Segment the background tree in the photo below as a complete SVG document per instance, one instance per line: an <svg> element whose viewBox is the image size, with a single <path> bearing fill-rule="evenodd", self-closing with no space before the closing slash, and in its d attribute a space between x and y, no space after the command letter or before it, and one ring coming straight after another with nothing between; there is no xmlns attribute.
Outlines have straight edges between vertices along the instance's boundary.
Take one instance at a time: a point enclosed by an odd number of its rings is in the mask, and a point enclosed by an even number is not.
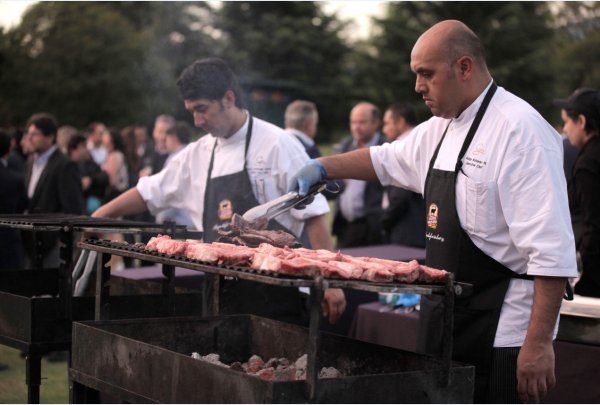
<svg viewBox="0 0 600 405"><path fill-rule="evenodd" d="M133 80L139 73L140 64L139 37L124 18L104 5L97 3L42 3L37 4L26 13L20 26L6 34L10 50L0 81L2 89L0 102L3 106L10 105L13 112L10 117L13 121L22 123L32 112L47 111L56 115L61 123L82 126L93 120L104 120L121 124L122 117L132 116L139 108L138 103L142 95L140 82Z"/></svg>
<svg viewBox="0 0 600 405"><path fill-rule="evenodd" d="M283 110L292 97L303 97L317 102L320 113L319 141L325 143L348 133L348 111L358 100L369 100L382 107L399 100L411 102L419 109L421 119L429 118L429 111L414 91L414 75L410 70L410 52L417 37L435 22L449 18L461 19L480 35L486 47L490 69L497 82L534 105L549 119L559 119L551 99L564 96L580 85L600 87L598 75L600 7L598 2L389 2L385 16L376 20L371 37L358 42L342 36L347 25L336 16L324 13L318 2L41 2L28 9L18 27L0 33L0 125L22 124L32 112L44 110L55 113L60 121L81 127L95 119L117 126L140 123L150 127L156 114L167 113L192 121L180 99L174 82L183 68L196 59L208 56L220 56L228 60L248 90L252 112L258 115L269 112L268 119L282 124ZM262 111L258 101L267 94L255 90L261 86L272 89L267 95L280 111Z"/></svg>
<svg viewBox="0 0 600 405"><path fill-rule="evenodd" d="M410 53L416 40L422 32L437 22L446 19L458 19L464 22L479 35L486 49L488 65L497 83L520 96L542 111L550 109L553 94L552 79L552 71L548 69L549 47L553 38L553 32L549 24L551 16L546 3L540 2L401 2L388 4L385 17L375 20L376 32L368 42L362 44L365 52L355 54L353 74L359 89L366 89L368 97L383 107L395 101L412 102L418 110L421 119L429 118L430 113L420 100L420 96L414 92L414 75L410 70Z"/></svg>
<svg viewBox="0 0 600 405"><path fill-rule="evenodd" d="M600 70L598 66L600 59L600 2L565 2L563 3L553 4L555 15L552 25L557 33L552 51L552 60L555 67L555 98L563 98L570 94L574 89L585 86L600 89ZM556 108L551 118L555 123L560 121L560 113Z"/></svg>
<svg viewBox="0 0 600 405"><path fill-rule="evenodd" d="M18 27L4 34L1 39L0 112L3 122L10 124L22 123L34 111L47 111L56 115L60 122L82 127L93 121L99 120L115 126L122 126L137 122L150 126L155 116L162 113L168 113L187 118L177 93L175 80L183 67L201 54L198 50L214 49L212 37L202 32L202 19L190 11L206 8L205 4L148 2L40 2L29 10Z"/></svg>
<svg viewBox="0 0 600 405"><path fill-rule="evenodd" d="M344 61L349 49L338 35L344 26L335 16L326 16L315 2L225 2L215 15L215 27L223 33L225 48L222 56L228 60L244 82L277 81L273 85L285 86L290 93L292 89L296 89L296 95L314 101L318 106L321 124L319 135L320 140L327 140L329 135L341 120L347 122L347 101L345 95L348 84L343 75ZM278 118L282 122L284 105ZM284 100L288 103L294 100Z"/></svg>

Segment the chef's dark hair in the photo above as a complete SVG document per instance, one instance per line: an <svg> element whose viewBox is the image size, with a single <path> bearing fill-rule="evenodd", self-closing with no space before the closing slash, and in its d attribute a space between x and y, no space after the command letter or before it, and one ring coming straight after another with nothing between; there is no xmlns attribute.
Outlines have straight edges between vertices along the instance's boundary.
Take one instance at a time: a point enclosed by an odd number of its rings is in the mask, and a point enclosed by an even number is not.
<svg viewBox="0 0 600 405"><path fill-rule="evenodd" d="M50 114L41 112L32 115L27 121L26 128L29 128L32 124L42 132L44 136L52 136L56 137L58 126L56 119Z"/></svg>
<svg viewBox="0 0 600 405"><path fill-rule="evenodd" d="M231 90L235 96L235 103L238 108L244 108L240 87L238 81L235 75L223 59L213 57L198 60L193 63L184 69L177 81L177 85L184 100L189 100L206 99L214 101L222 99L227 90Z"/></svg>
<svg viewBox="0 0 600 405"><path fill-rule="evenodd" d="M576 90L570 95L568 99L554 99L554 105L563 109L564 109L567 116L574 120L578 119L579 115L584 115L586 119L585 131L590 134L596 133L600 133L600 92L591 88L584 87Z"/></svg>

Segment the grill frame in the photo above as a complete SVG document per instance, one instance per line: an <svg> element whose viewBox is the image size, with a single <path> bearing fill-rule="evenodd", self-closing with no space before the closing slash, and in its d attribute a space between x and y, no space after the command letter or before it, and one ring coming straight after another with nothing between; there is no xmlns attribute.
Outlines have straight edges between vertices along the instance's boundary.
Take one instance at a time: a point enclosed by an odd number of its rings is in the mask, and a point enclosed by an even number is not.
<svg viewBox="0 0 600 405"><path fill-rule="evenodd" d="M98 240L88 240L77 243L80 248L98 252L96 303L96 320L110 320L110 290L103 287L110 278L110 270L107 265L110 255L130 257L162 264L163 268L172 269L176 266L204 272L212 276L210 294L204 295L203 316L215 316L219 314L218 307L219 276L232 277L281 286L309 287L311 291L310 298L311 305L307 349L308 359L306 384L307 398L312 401L316 399L318 391L317 369L321 335L319 329L321 303L325 288L347 288L378 292L408 292L412 293L442 295L445 305L442 355L440 360L444 363L443 382L447 387L452 378L452 340L454 295L469 294L472 287L468 284L455 282L453 274L449 273L444 284L422 284L374 283L366 281L327 279L317 275L313 279L305 278L294 278L271 274L258 274L250 268L227 266L217 266L178 256L174 256L153 252L127 245Z"/></svg>
<svg viewBox="0 0 600 405"><path fill-rule="evenodd" d="M474 367L456 362L452 364L452 384L445 384L445 364L439 359L364 342L328 333L319 333L324 349L321 355L321 365L337 367L345 373L345 377L333 379L319 379L313 399L308 398L304 381L265 381L253 376L194 359L189 356L191 351L220 353L224 362L243 361L251 354L260 354L264 359L283 356L293 360L303 352L308 333L305 328L251 315L230 315L213 317L112 321L90 321L74 323L73 363L69 371L74 387L73 403L98 402L100 398L92 394L96 390L129 402L158 403L372 403L469 402L472 397Z"/></svg>
<svg viewBox="0 0 600 405"><path fill-rule="evenodd" d="M0 227L34 233L34 270L20 270L14 276L5 271L0 272L0 278L11 278L15 282L34 288L11 292L0 287L0 335L0 344L22 350L26 355L26 381L28 393L28 403L39 403L39 388L41 384L41 356L49 351L70 349L71 325L73 319L93 319L89 312L95 308L95 300L74 300L72 296L72 276L74 240L78 232L126 233L157 232L168 234L188 236L197 234L188 232L185 227L169 223L164 225L135 221L125 221L116 219L96 218L81 215L57 213L37 214L0 214ZM57 269L44 268L41 253L37 248L40 232L50 232L58 234L60 250L60 263ZM56 292L52 286L52 297L37 297L34 285L52 283L59 288ZM51 330L46 333L40 333L41 325L51 325ZM47 270L55 271L49 280L48 275L39 273ZM13 317L12 312L25 315L21 317ZM81 308L74 309L74 301ZM171 302L169 308L174 308L175 304ZM154 303L151 308L157 308ZM49 312L48 307L54 308Z"/></svg>

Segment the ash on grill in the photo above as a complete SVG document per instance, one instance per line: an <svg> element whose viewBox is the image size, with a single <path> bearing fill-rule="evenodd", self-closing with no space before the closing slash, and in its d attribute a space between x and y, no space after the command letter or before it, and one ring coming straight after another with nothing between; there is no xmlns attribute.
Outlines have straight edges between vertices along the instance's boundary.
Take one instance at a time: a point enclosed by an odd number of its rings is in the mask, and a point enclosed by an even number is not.
<svg viewBox="0 0 600 405"><path fill-rule="evenodd" d="M299 358L292 364L288 358L270 358L266 363L259 355L252 355L247 362L243 363L236 361L229 365L220 361L220 355L215 353L202 356L196 352L193 352L191 357L198 360L205 361L212 364L238 371L270 381L297 381L306 379L307 355L305 354ZM323 367L319 373L319 378L339 378L344 375L334 367Z"/></svg>
<svg viewBox="0 0 600 405"><path fill-rule="evenodd" d="M217 230L219 235L217 242L229 243L232 244L253 247L257 247L262 243L267 243L279 247L289 246L290 247L301 247L302 245L296 241L295 236L287 232L280 230L267 230L268 221L259 219L254 221L246 221L241 215L234 214L229 225L225 228Z"/></svg>

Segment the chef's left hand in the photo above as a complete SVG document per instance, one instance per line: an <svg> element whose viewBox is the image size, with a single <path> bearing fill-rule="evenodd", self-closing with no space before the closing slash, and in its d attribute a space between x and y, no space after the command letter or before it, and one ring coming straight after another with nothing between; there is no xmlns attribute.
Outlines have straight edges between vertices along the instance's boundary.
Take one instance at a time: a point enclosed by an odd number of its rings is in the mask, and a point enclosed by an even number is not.
<svg viewBox="0 0 600 405"><path fill-rule="evenodd" d="M345 310L346 308L346 303L345 296L343 290L339 289L330 288L325 290L323 299L322 304L323 316L329 318L330 324L335 324L339 319Z"/></svg>
<svg viewBox="0 0 600 405"><path fill-rule="evenodd" d="M537 342L533 344L527 344L526 340L519 353L517 363L517 375L519 399L524 403L539 403L546 395L549 390L554 387L556 380L554 371L555 365L555 357L552 342Z"/></svg>

